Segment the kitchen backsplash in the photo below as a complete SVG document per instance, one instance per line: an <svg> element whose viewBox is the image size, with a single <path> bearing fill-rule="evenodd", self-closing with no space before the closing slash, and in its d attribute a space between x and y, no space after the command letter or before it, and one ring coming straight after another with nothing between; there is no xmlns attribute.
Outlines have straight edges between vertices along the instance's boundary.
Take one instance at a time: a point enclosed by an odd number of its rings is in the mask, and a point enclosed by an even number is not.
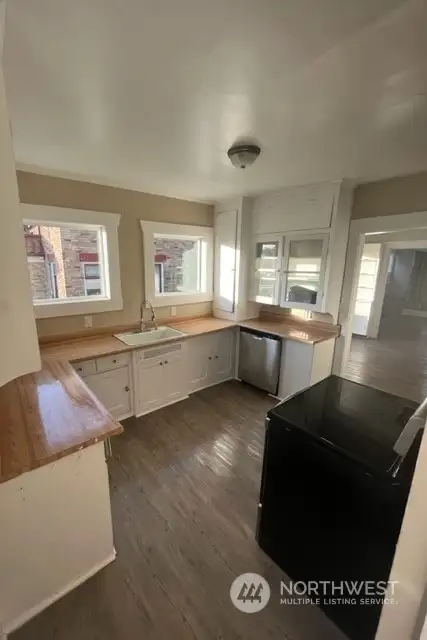
<svg viewBox="0 0 427 640"><path fill-rule="evenodd" d="M334 324L333 319L331 315L327 313L323 313L312 311L308 311L297 309L293 309L283 308L279 306L269 305L264 305L261 307L261 311L287 316L292 316L301 320L320 322L327 324Z"/></svg>

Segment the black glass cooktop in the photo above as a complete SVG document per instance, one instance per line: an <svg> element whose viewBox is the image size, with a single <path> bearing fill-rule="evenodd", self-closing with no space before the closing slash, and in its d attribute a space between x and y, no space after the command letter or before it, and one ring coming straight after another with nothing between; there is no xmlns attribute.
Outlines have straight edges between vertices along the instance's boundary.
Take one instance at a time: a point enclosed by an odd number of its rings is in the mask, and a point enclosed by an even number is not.
<svg viewBox="0 0 427 640"><path fill-rule="evenodd" d="M267 416L281 419L289 426L300 429L320 441L338 450L343 454L370 468L374 472L388 472L396 457L393 447L405 424L417 408L417 403L335 376L330 377L284 401L269 411Z"/></svg>

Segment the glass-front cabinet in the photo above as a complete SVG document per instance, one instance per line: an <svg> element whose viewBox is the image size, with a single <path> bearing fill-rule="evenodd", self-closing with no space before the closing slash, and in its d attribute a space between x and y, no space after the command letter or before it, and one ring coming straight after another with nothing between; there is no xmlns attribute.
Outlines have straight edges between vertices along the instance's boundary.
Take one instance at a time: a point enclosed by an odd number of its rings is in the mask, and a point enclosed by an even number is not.
<svg viewBox="0 0 427 640"><path fill-rule="evenodd" d="M300 235L292 234L287 236L275 235L267 237L256 237L254 242L255 248L255 256L251 299L264 304L279 305L283 307L311 310L321 310L323 305L326 266L329 234Z"/></svg>
<svg viewBox="0 0 427 640"><path fill-rule="evenodd" d="M279 304L281 264L283 253L283 241L282 237L258 236L255 241L254 262L254 271L252 283L252 292L251 299L257 302L265 304L275 305Z"/></svg>
<svg viewBox="0 0 427 640"><path fill-rule="evenodd" d="M285 245L280 306L287 307L316 310L320 310L324 292L324 283L326 266L328 234L312 235L287 238Z"/></svg>

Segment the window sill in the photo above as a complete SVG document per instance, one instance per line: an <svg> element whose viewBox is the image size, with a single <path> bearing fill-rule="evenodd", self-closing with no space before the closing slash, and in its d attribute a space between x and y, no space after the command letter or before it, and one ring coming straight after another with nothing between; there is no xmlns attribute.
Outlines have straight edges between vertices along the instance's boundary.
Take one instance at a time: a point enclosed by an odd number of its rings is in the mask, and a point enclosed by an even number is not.
<svg viewBox="0 0 427 640"><path fill-rule="evenodd" d="M93 300L71 301L66 302L34 304L34 312L36 319L47 318L70 316L74 315L93 314L111 311L123 310L123 302L121 297L114 299L108 298Z"/></svg>

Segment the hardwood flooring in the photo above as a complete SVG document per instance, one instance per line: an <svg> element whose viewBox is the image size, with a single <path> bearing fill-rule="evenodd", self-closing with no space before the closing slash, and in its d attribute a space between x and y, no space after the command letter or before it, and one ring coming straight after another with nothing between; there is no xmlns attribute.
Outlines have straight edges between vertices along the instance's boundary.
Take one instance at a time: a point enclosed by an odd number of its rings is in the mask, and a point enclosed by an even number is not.
<svg viewBox="0 0 427 640"><path fill-rule="evenodd" d="M11 636L12 640L256 640L344 640L343 634L314 606L280 606L280 581L287 578L259 548L254 537L262 458L265 412L275 403L268 395L236 382L229 382L200 392L181 402L141 418L126 420L124 433L113 440L113 459L109 462L112 506L117 560L90 580L60 600ZM270 602L264 610L255 614L242 613L233 607L229 597L230 586L235 577L245 572L258 572L269 580L271 588Z"/></svg>
<svg viewBox="0 0 427 640"><path fill-rule="evenodd" d="M415 401L420 402L427 396L427 320L410 317L400 316L395 319L382 320L379 338L374 340L353 336L349 361L344 376L350 379Z"/></svg>

